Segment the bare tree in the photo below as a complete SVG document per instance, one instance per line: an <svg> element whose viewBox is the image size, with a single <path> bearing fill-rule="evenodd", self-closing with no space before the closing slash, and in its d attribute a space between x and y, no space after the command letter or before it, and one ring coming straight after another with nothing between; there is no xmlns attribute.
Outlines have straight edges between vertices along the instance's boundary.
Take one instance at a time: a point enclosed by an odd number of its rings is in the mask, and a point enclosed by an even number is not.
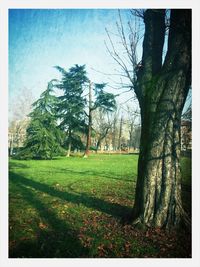
<svg viewBox="0 0 200 267"><path fill-rule="evenodd" d="M9 153L10 157L13 153L13 150L23 146L24 143L26 138L26 129L28 125L29 120L28 115L30 112L32 108L32 103L34 102L34 98L32 93L29 89L25 88L18 93L18 95L11 99L10 98L9 105L9 126L8 133L9 145L8 143L9 149Z"/></svg>
<svg viewBox="0 0 200 267"><path fill-rule="evenodd" d="M132 107L128 105L127 104L126 110L128 117L129 135L129 150L134 149L134 150L139 147L138 144L139 144L140 134L139 130L140 126L140 113L137 107Z"/></svg>
<svg viewBox="0 0 200 267"><path fill-rule="evenodd" d="M27 117L26 119L20 120L18 120L10 122L9 129L8 142L9 140L9 156L12 156L14 151L14 149L18 149L24 145L26 138L26 130L28 126L29 122L29 120Z"/></svg>
<svg viewBox="0 0 200 267"><path fill-rule="evenodd" d="M35 99L31 91L27 88L23 88L18 94L9 100L9 119L10 123L14 121L17 121L25 119L31 111L32 109L32 104L35 100Z"/></svg>
<svg viewBox="0 0 200 267"><path fill-rule="evenodd" d="M112 127L111 128L112 143L113 151L116 151L117 149L117 142L119 133L118 122L119 114L119 110L116 110L113 114L111 118L110 117Z"/></svg>
<svg viewBox="0 0 200 267"><path fill-rule="evenodd" d="M112 125L111 121L109 117L109 113L107 112L105 112L99 108L94 112L93 117L93 128L95 132L96 142L96 153L97 153L99 148L101 145L102 141L106 138L109 133L111 129Z"/></svg>

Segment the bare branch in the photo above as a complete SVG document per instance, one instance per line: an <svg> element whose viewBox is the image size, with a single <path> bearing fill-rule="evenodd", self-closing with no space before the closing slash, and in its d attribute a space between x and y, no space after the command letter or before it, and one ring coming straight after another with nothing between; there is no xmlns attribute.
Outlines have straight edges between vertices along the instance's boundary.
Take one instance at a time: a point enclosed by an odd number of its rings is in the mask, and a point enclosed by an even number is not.
<svg viewBox="0 0 200 267"><path fill-rule="evenodd" d="M130 74L126 65L122 59L116 51L114 46L113 42L109 33L106 28L106 32L109 39L110 43L112 47L112 53L111 51L107 45L105 41L105 45L107 49L107 50L110 55L118 64L124 71L127 76L132 84L134 83L134 82L131 76L130 75Z"/></svg>
<svg viewBox="0 0 200 267"><path fill-rule="evenodd" d="M106 73L98 70L92 67L90 69L98 73L108 76L118 76L120 75L116 73ZM125 77L127 77L127 76L123 74L119 74L121 75Z"/></svg>
<svg viewBox="0 0 200 267"><path fill-rule="evenodd" d="M145 9L135 9L131 10L132 15L138 17L142 19L144 19L144 17Z"/></svg>
<svg viewBox="0 0 200 267"><path fill-rule="evenodd" d="M132 100L136 100L137 98L134 96L130 98L122 103L120 104L123 105L127 103Z"/></svg>

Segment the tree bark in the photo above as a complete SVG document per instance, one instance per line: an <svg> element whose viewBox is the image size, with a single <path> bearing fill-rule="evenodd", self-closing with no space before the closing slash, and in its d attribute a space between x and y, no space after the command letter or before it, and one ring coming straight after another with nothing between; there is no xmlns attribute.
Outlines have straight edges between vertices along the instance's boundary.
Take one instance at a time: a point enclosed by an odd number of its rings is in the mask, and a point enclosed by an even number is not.
<svg viewBox="0 0 200 267"><path fill-rule="evenodd" d="M71 149L71 141L70 139L68 146L67 154L66 157L70 157Z"/></svg>
<svg viewBox="0 0 200 267"><path fill-rule="evenodd" d="M114 117L112 131L112 143L113 151L116 151L117 146L116 143L116 137L117 123L117 119L118 118Z"/></svg>
<svg viewBox="0 0 200 267"><path fill-rule="evenodd" d="M66 157L70 157L71 150L72 142L71 134L71 130L69 130L69 137L68 135L69 142L68 146L67 153Z"/></svg>
<svg viewBox="0 0 200 267"><path fill-rule="evenodd" d="M96 149L96 154L98 152L99 146L100 146L102 141L107 135L110 128L111 127L107 127L105 130L104 128L105 132L101 134L100 135L97 142Z"/></svg>
<svg viewBox="0 0 200 267"><path fill-rule="evenodd" d="M10 158L13 154L13 133L11 133L11 134L10 146L9 153Z"/></svg>
<svg viewBox="0 0 200 267"><path fill-rule="evenodd" d="M89 108L88 121L88 125L87 140L86 147L85 151L84 158L87 158L89 155L91 143L91 139L92 125L92 84L90 81L89 88Z"/></svg>
<svg viewBox="0 0 200 267"><path fill-rule="evenodd" d="M119 132L118 143L118 150L121 151L121 144L122 130L123 121L123 117L121 117L120 124Z"/></svg>
<svg viewBox="0 0 200 267"><path fill-rule="evenodd" d="M133 212L133 218L136 224L138 222L148 226L161 227L170 227L179 225L183 215L181 196L180 150L180 135L181 115L191 81L191 10L171 10L170 25L168 43L168 50L163 65L162 62L162 55L165 31L165 10L147 10L144 17L145 27L145 33L143 45L143 50L142 67L137 74L137 83L135 91L139 100L141 111L141 131L140 152L138 166L138 174Z"/></svg>

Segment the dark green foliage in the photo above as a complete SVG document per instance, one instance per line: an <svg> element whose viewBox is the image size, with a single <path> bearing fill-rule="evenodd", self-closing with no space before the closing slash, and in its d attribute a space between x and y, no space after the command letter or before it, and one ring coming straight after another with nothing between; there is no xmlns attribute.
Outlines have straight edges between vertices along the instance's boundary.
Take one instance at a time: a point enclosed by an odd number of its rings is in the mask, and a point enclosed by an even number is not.
<svg viewBox="0 0 200 267"><path fill-rule="evenodd" d="M85 131L85 114L84 110L86 101L83 95L84 88L88 81L86 74L85 65L82 66L76 65L67 71L57 65L56 68L62 75L62 79L55 86L63 91L63 95L58 97L59 101L57 108L57 114L60 120L60 128L67 133L67 138L66 143L70 144L75 147L78 139L78 148L82 146L80 138L78 136L77 132L81 132Z"/></svg>
<svg viewBox="0 0 200 267"><path fill-rule="evenodd" d="M81 66L75 65L75 67L70 68L68 72L62 68L58 66L55 67L62 73L62 78L60 82L55 86L63 91L63 95L59 97L59 101L57 111L58 111L58 115L61 120L60 126L66 129L71 130L78 127L82 125L84 116L85 99L82 96L85 84L88 80L86 75L85 66Z"/></svg>
<svg viewBox="0 0 200 267"><path fill-rule="evenodd" d="M88 134L88 127L92 127L91 123L92 119L90 117L90 126L89 123L89 116L91 116L91 111L99 108L106 112L112 112L116 107L115 95L105 92L104 89L106 85L105 83L99 84L94 84L95 100L93 101L86 98L87 94L84 95L84 91L88 86L90 89L91 83L86 75L85 65L80 66L76 65L67 71L59 66L54 67L62 74L62 78L55 86L63 91L63 94L59 98L59 102L57 108L57 114L60 120L60 128L66 132L66 137L65 144L68 148L68 156L69 156L71 148L76 149L81 149L84 147L81 141L80 134ZM90 115L86 115L85 106L89 106L90 112L89 110ZM90 97L92 98L90 91Z"/></svg>
<svg viewBox="0 0 200 267"><path fill-rule="evenodd" d="M52 94L52 83L50 82L47 89L43 92L38 100L33 104L34 109L29 115L31 119L29 125L27 129L27 138L25 148L15 157L20 158L26 158L47 159L52 159L52 157L63 154L63 150L61 146L63 139L63 134L57 125L57 121L55 111L55 107L57 103L57 98Z"/></svg>
<svg viewBox="0 0 200 267"><path fill-rule="evenodd" d="M71 134L71 138L69 141L69 138L66 138L65 142L64 140L64 147L68 147L69 146L69 142L70 140L71 142L71 149L74 150L81 150L81 151L85 149L85 147L83 143L79 134L82 134L80 133L76 132L78 133L73 133Z"/></svg>
<svg viewBox="0 0 200 267"><path fill-rule="evenodd" d="M101 84L95 84L95 89L94 87L96 98L96 100L94 104L94 108L93 109L99 108L104 111L109 111L111 112L115 110L116 108L116 103L115 96L114 94L105 92L104 89L106 85L105 83Z"/></svg>

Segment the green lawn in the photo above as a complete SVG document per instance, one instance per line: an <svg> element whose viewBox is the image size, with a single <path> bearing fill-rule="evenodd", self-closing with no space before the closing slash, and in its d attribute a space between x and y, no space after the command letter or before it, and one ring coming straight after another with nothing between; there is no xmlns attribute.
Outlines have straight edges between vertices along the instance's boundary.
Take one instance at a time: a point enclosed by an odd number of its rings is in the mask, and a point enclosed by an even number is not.
<svg viewBox="0 0 200 267"><path fill-rule="evenodd" d="M190 244L182 248L183 239L189 240L187 236L177 236L173 234L168 235L161 231L152 231L142 232L129 225L121 224L121 218L130 212L133 205L137 168L137 155L92 155L87 159L77 157L65 158L58 158L54 160L45 161L27 160L29 161L10 160L9 194L9 225L10 257L34 257L38 258L45 257L69 258L81 257L190 257ZM182 158L183 183L188 190L190 186L191 172L190 159ZM190 195L187 191L183 196L186 201L185 207L190 210Z"/></svg>

